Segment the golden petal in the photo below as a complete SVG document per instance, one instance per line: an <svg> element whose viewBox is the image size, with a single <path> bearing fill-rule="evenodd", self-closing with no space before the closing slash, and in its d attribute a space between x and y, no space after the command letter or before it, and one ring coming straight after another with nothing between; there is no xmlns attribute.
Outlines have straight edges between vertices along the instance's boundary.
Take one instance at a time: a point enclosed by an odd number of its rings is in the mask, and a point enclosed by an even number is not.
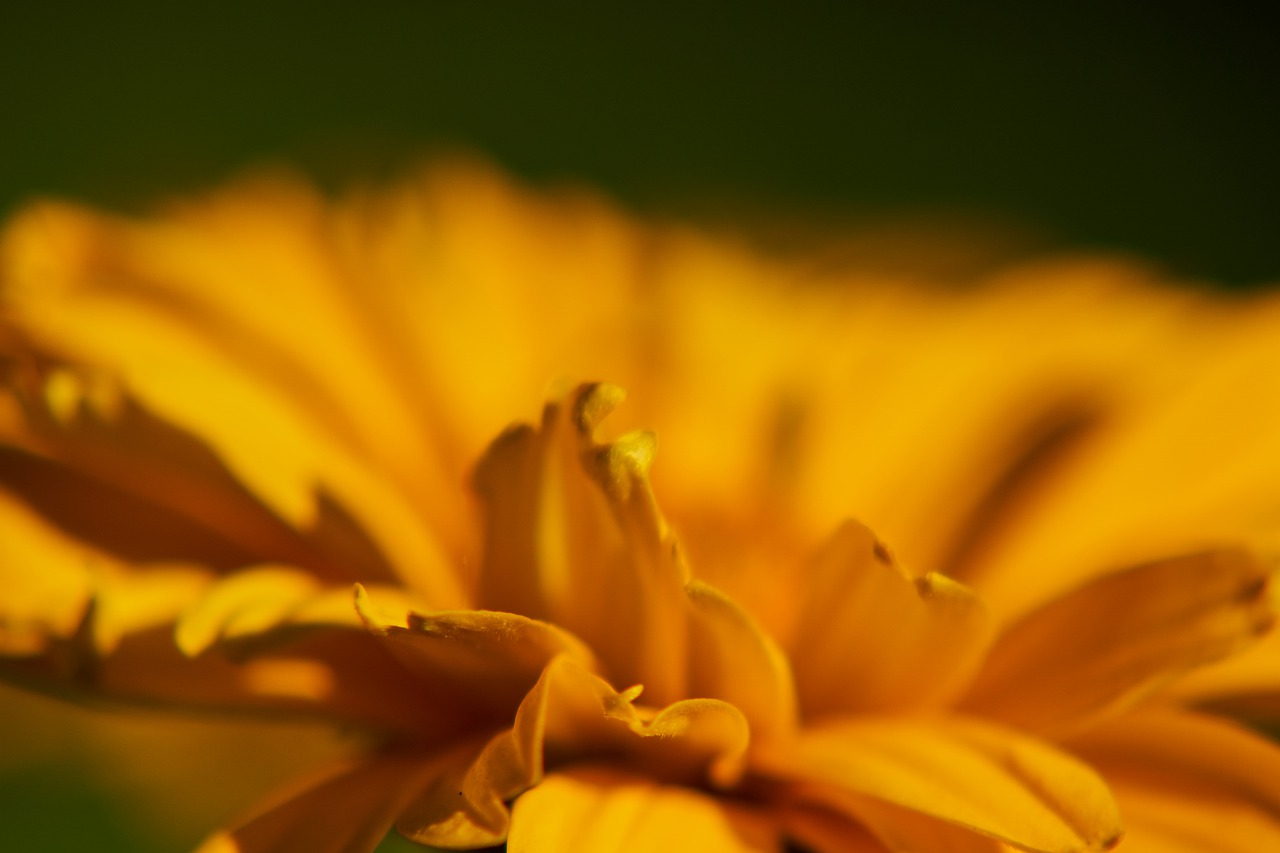
<svg viewBox="0 0 1280 853"><path fill-rule="evenodd" d="M387 833L397 813L421 790L447 774L467 758L467 751L461 749L438 756L396 755L374 756L331 770L317 779L310 779L279 794L228 829L214 835L198 848L197 853L275 853L282 850L304 850L310 853L371 853Z"/></svg>
<svg viewBox="0 0 1280 853"><path fill-rule="evenodd" d="M819 853L885 853L886 849L867 829L865 825L847 816L834 811L813 806L789 804L777 809L779 819L788 837L803 845L803 849ZM986 839L967 833L971 838ZM994 849L995 845L991 843L988 849ZM955 852L961 853L962 847Z"/></svg>
<svg viewBox="0 0 1280 853"><path fill-rule="evenodd" d="M353 603L351 589L347 586L325 586L310 573L296 567L263 564L224 576L212 585L183 612L175 627L175 641L186 656L195 657L216 645L231 657L242 657L284 644L308 631L329 628L363 629L365 625ZM378 607L396 609L403 613L423 604L401 587L371 586L365 590L372 589L378 598Z"/></svg>
<svg viewBox="0 0 1280 853"><path fill-rule="evenodd" d="M509 853L550 853L569 850L621 853L671 849L763 853L782 850L778 831L764 817L690 789L665 786L650 780L600 768L587 766L550 774L541 784L516 800L508 846Z"/></svg>
<svg viewBox="0 0 1280 853"><path fill-rule="evenodd" d="M1275 615L1267 600L1266 589L1270 568L1249 551L1234 549L1195 554L1148 564L1105 576L1032 612L1003 632L962 704L969 711L1044 731L1066 731L1125 705L1195 667L1220 660L1249 646L1274 623Z"/></svg>
<svg viewBox="0 0 1280 853"><path fill-rule="evenodd" d="M281 561L305 567L324 577L385 580L393 577L371 546L330 505L322 504L315 528L305 532L290 527L236 480L210 449L198 439L148 412L102 369L75 367L45 354L16 351L12 361L0 354L0 413L0 454L8 487L70 533L128 561L191 560L222 568L262 561ZM60 415L46 406L54 387L65 411Z"/></svg>
<svg viewBox="0 0 1280 853"><path fill-rule="evenodd" d="M981 661L992 638L992 622L978 597L964 586L934 573L913 579L904 573L866 527L849 521L838 530L809 565L789 645L803 713L808 719L835 714L917 709L941 704L962 689Z"/></svg>
<svg viewBox="0 0 1280 853"><path fill-rule="evenodd" d="M682 584L688 579L654 501L646 473L653 451L652 438L638 433L604 445L596 444L591 431L621 399L620 390L603 384L579 386L566 400L547 405L540 429L513 428L493 444L476 471L476 487L485 507L486 550L478 584L482 606L509 606L564 627L591 645L616 683L642 683L655 705L674 701L686 695L683 661L686 641L686 602Z"/></svg>
<svg viewBox="0 0 1280 853"><path fill-rule="evenodd" d="M595 657L586 645L560 627L519 615L489 611L441 611L424 614L408 612L400 620L388 621L374 606L366 589L357 586L356 608L364 623L419 680L453 696L453 701L476 710L485 709L499 716L512 713L540 677L547 664L562 654L588 669L596 668Z"/></svg>
<svg viewBox="0 0 1280 853"><path fill-rule="evenodd" d="M790 780L796 797L848 813L872 828L891 849L914 849L925 838L933 838L926 850L952 850L953 831L940 834L927 824L930 818L1003 841L1021 849L1049 853L1108 849L1117 843L1123 831L1117 807L1102 778L1083 763L1048 744L1008 729L972 720L865 718L834 722L803 734L795 750L764 752L755 762L763 771Z"/></svg>
<svg viewBox="0 0 1280 853"><path fill-rule="evenodd" d="M1160 708L1131 712L1070 740L1067 745L1104 773L1116 794L1129 830L1122 850L1143 853L1244 853L1280 849L1280 748L1273 742L1218 718Z"/></svg>
<svg viewBox="0 0 1280 853"><path fill-rule="evenodd" d="M323 244L300 222L317 215L308 200L281 198L302 220L255 214L255 205L237 202L220 211L216 205L190 223L180 217L135 225L58 206L35 207L5 232L6 305L26 334L59 357L116 378L126 393L163 421L200 438L253 494L294 527L309 528L320 518L319 494L329 494L359 521L404 578L441 607L465 603L446 554L455 544L445 540L462 529L460 504L435 455L418 453L429 430L399 404L414 395L388 389L386 376L397 375L370 354L378 335L358 323L335 269L326 267ZM295 322L277 322L283 314L295 314ZM277 244L262 239L267 232L281 238Z"/></svg>
<svg viewBox="0 0 1280 853"><path fill-rule="evenodd" d="M75 559L67 566L86 586L77 588L66 613L79 613L73 624L60 625L55 618L66 606L30 593L0 606L0 622L16 623L5 630L23 628L21 648L10 643L2 670L38 689L58 693L75 690L116 704L306 714L447 739L466 722L466 709L451 708L410 675L357 620L348 590L319 589L307 575L278 567L215 581L206 571L179 565L120 566L88 549L68 551ZM44 572L29 576L57 590L59 568L50 562ZM397 589L383 598L404 601ZM175 623L187 653L175 641ZM24 538L16 541L32 544L40 539ZM60 553L52 547L45 557ZM39 605L41 614L27 612Z"/></svg>
<svg viewBox="0 0 1280 853"><path fill-rule="evenodd" d="M543 676L546 694L545 735L547 749L566 761L588 761L601 754L613 755L622 764L661 780L696 785L733 786L741 776L750 739L749 725L741 711L724 701L712 699L682 700L660 709L636 703L643 690L639 685L620 692L564 656L551 662Z"/></svg>
<svg viewBox="0 0 1280 853"><path fill-rule="evenodd" d="M690 695L724 700L741 710L751 726L753 740L786 737L795 732L798 715L795 683L785 654L742 608L722 593L701 582L691 580L685 587L689 600L689 689Z"/></svg>
<svg viewBox="0 0 1280 853"><path fill-rule="evenodd" d="M1175 682L1162 695L1183 702L1226 712L1269 719L1280 718L1280 630L1273 626L1259 642L1237 654L1193 671ZM1273 573L1268 584L1273 612L1280 614L1280 579Z"/></svg>
<svg viewBox="0 0 1280 853"><path fill-rule="evenodd" d="M421 791L396 819L401 834L426 845L477 847L501 843L510 828L510 814L505 803L542 783L546 753L565 763L587 760L605 752L620 764L654 777L692 784L733 784L740 774L747 743L746 721L728 705L710 700L690 700L670 706L655 714L632 704L638 690L618 692L574 662L567 654L553 660L521 703L512 726L494 735L473 760L455 767Z"/></svg>
<svg viewBox="0 0 1280 853"><path fill-rule="evenodd" d="M9 656L31 656L47 651L51 645L74 636L88 608L93 594L92 551L71 541L10 496L5 490L0 490L0 586L6 591L0 598L0 653Z"/></svg>

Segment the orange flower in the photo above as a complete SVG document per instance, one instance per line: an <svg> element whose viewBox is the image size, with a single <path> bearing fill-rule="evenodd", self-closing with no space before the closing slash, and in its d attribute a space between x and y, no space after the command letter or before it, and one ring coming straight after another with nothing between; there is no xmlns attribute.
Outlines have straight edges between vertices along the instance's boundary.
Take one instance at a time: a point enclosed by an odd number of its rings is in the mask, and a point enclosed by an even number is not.
<svg viewBox="0 0 1280 853"><path fill-rule="evenodd" d="M477 168L453 167L399 188L325 202L287 178L260 179L138 221L57 205L36 205L9 224L0 251L5 396L0 397L0 648L8 676L44 689L87 691L111 701L310 715L368 732L367 748L341 766L324 769L208 841L203 851L370 851L391 826L424 845L521 851L641 849L986 851L1131 850L1280 849L1280 749L1220 714L1280 710L1280 661L1269 582L1280 460L1270 441L1280 408L1267 383L1280 367L1280 302L1266 295L1236 302L1156 286L1131 266L1084 260L1019 268L962 289L760 257L724 238L630 223L588 196L527 196ZM611 384L570 385L563 376L606 377L631 389L632 404Z"/></svg>

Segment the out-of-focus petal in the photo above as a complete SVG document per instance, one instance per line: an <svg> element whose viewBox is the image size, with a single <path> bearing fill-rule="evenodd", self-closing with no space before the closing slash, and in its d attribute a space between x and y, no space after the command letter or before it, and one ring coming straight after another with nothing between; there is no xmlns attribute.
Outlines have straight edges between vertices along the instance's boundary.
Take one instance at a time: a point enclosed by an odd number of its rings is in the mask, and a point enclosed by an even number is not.
<svg viewBox="0 0 1280 853"><path fill-rule="evenodd" d="M810 565L789 643L805 717L921 708L942 702L963 687L982 659L992 637L991 621L977 596L959 584L934 573L912 579L896 565L886 550L864 526L849 521L831 538Z"/></svg>
<svg viewBox="0 0 1280 853"><path fill-rule="evenodd" d="M0 459L6 486L67 532L130 563L164 560L196 561L217 569L267 560L300 565L323 577L351 580L386 580L394 577L367 538L330 500L321 499L314 524L307 531L290 527L236 480L206 444L148 412L105 370L70 364L13 343L2 348L14 356L0 355ZM5 341L5 329L0 325L0 344Z"/></svg>
<svg viewBox="0 0 1280 853"><path fill-rule="evenodd" d="M1280 631L1273 627L1258 643L1219 662L1194 670L1176 681L1162 694L1181 702L1266 720L1280 719ZM1280 614L1280 581L1274 573L1268 585L1274 611Z"/></svg>
<svg viewBox="0 0 1280 853"><path fill-rule="evenodd" d="M762 853L781 850L778 830L763 818L743 808L686 788L665 786L643 778L588 766L550 774L535 788L518 798L514 807L514 819L507 849L513 853L556 853L568 850L589 850L604 853L621 853L673 849Z"/></svg>
<svg viewBox="0 0 1280 853"><path fill-rule="evenodd" d="M962 704L969 710L1023 726L1046 730L1066 730L1133 700L1174 677L1244 649L1271 626L1276 618L1267 600L1266 587L1270 569L1250 552L1237 549L1202 553L1153 563L1105 576L1027 615L1001 635Z"/></svg>
<svg viewBox="0 0 1280 853"><path fill-rule="evenodd" d="M404 367L413 366L420 385L410 391L457 450L459 476L480 456L489 440L514 419L531 417L543 406L549 385L565 376L613 379L652 382L652 323L659 318L650 309L654 239L585 188L529 192L483 164L453 160L393 187L360 192L335 207L333 245L360 278L362 306L385 305L377 318L378 330L402 344Z"/></svg>
<svg viewBox="0 0 1280 853"><path fill-rule="evenodd" d="M1074 332L1059 324L1047 345L1067 355L1089 352L1095 339L1144 330L1143 335L1100 366L1112 376L1090 380L1098 387L1115 386L1111 408L1102 425L1054 477L1051 485L1025 500L1016 525L1008 525L982 560L986 570L972 582L1001 613L1016 617L1119 565L1130 565L1159 554L1189 553L1276 530L1275 484L1280 476L1280 457L1271 438L1280 427L1280 398L1272 392L1280 358L1274 339L1280 304L1275 292L1211 296L1191 289L1142 287L1070 320Z"/></svg>
<svg viewBox="0 0 1280 853"><path fill-rule="evenodd" d="M370 853L386 835L399 811L424 787L447 772L465 756L449 752L442 757L406 755L373 756L286 790L232 827L208 839L196 853L277 853L286 849L313 853Z"/></svg>
<svg viewBox="0 0 1280 853"><path fill-rule="evenodd" d="M78 548L11 497L6 491L0 489L0 586L5 591L0 597L0 652L6 656L33 655L47 650L51 643L74 636L92 597L91 552L82 547Z"/></svg>
<svg viewBox="0 0 1280 853"><path fill-rule="evenodd" d="M1129 830L1122 850L1143 853L1248 853L1280 849L1280 746L1221 719L1165 709L1138 710L1106 723L1069 741L1069 746L1105 774L1114 789Z"/></svg>
<svg viewBox="0 0 1280 853"><path fill-rule="evenodd" d="M426 489L435 460L412 452L424 446L413 430L415 418L394 404L392 417L379 405L412 395L394 393L368 359L376 334L355 324L340 277L324 267L316 235L247 203L206 211L211 222L162 221L148 225L131 225L59 206L36 207L8 227L0 251L3 304L28 335L61 358L88 365L116 379L153 414L206 441L236 478L283 518L301 529L315 525L320 512L318 494L328 493L362 524L402 576L439 606L458 606L464 600L445 554L446 532L460 529L460 512L446 479ZM313 222L317 212L285 192L279 200ZM281 324L278 317L304 306L309 316ZM320 263L300 263L293 250ZM243 251L228 254L225 239ZM407 431L405 435L387 436L386 429ZM310 368L318 357L328 370ZM402 476L412 469L414 488ZM273 232L280 242L262 239Z"/></svg>
<svg viewBox="0 0 1280 853"><path fill-rule="evenodd" d="M325 586L309 573L291 566L257 566L222 577L183 612L175 627L175 642L186 655L195 657L216 644L232 656L242 656L264 648L281 645L308 631L324 628L362 628L364 624L354 605L350 586ZM423 604L400 587L372 586L380 607L406 613L413 607L421 608Z"/></svg>
<svg viewBox="0 0 1280 853"><path fill-rule="evenodd" d="M375 636L346 628L300 632L284 641L233 644L235 662L228 658L225 647L213 647L192 660L174 645L172 625L126 637L113 653L95 664L85 685L104 699L178 708L203 708L213 711L251 711L326 719L445 742L471 727L472 711L468 706L447 700L402 665Z"/></svg>
<svg viewBox="0 0 1280 853"><path fill-rule="evenodd" d="M843 814L811 805L789 805L777 809L779 821L784 828L787 836L815 853L885 853L886 848L871 835L863 824ZM974 838L982 838L971 833L965 833Z"/></svg>
<svg viewBox="0 0 1280 853"><path fill-rule="evenodd" d="M1196 671L1178 681L1163 694L1182 703L1237 716L1265 721L1280 719L1280 634L1274 630L1257 646L1214 666Z"/></svg>
<svg viewBox="0 0 1280 853"><path fill-rule="evenodd" d="M443 701L395 660L377 637L371 636L355 615L349 588L321 589L290 570L278 569L215 581L206 571L178 565L121 566L105 556L61 539L50 539L61 544L44 552L46 557L64 553L72 560L64 566L41 564L47 571L26 574L28 564L14 565L18 578L39 579L59 590L59 571L72 571L78 605L30 595L0 605L3 620L19 623L22 647L8 648L0 673L47 693L85 692L99 700L120 705L294 714L325 718L447 739L469 723L468 710ZM62 625L52 617L63 611L80 614ZM185 651L175 641L175 625L181 626ZM23 613L38 605L42 615L37 619ZM387 601L404 601L403 596L388 590ZM267 594L259 601L250 594L256 589ZM14 541L28 543L42 540L24 537Z"/></svg>
<svg viewBox="0 0 1280 853"><path fill-rule="evenodd" d="M795 750L766 754L762 766L793 783L797 797L846 812L865 822L891 848L917 849L923 838L950 838L928 827L929 817L1007 842L1021 849L1056 853L1108 849L1118 841L1123 831L1116 805L1102 778L1079 761L1039 740L988 724L964 720L903 720L869 718L833 723L805 733ZM925 850L952 850L949 842Z"/></svg>

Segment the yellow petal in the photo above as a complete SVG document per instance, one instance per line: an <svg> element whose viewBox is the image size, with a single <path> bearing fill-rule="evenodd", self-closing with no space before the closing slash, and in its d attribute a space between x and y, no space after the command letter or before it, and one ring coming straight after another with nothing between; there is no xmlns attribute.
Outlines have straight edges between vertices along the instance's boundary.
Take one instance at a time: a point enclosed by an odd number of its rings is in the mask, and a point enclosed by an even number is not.
<svg viewBox="0 0 1280 853"><path fill-rule="evenodd" d="M51 645L74 636L89 606L93 588L92 562L95 557L90 550L71 541L0 489L0 586L5 590L0 599L0 654L8 656L39 654L49 649Z"/></svg>
<svg viewBox="0 0 1280 853"><path fill-rule="evenodd" d="M831 538L810 565L790 643L802 711L809 718L833 714L920 708L939 704L962 688L981 660L993 634L989 618L979 599L964 586L934 573L913 580L903 572L865 526L849 521Z"/></svg>
<svg viewBox="0 0 1280 853"><path fill-rule="evenodd" d="M422 844L450 847L475 847L499 844L507 837L511 814L505 804L542 779L548 710L562 674L561 666L573 666L565 656L549 665L521 703L511 728L494 736L471 763L441 777L419 794L397 818L396 826L403 835Z"/></svg>
<svg viewBox="0 0 1280 853"><path fill-rule="evenodd" d="M404 341L404 362L416 368L420 387L410 391L437 424L450 429L461 463L471 466L488 441L516 417L526 417L541 408L549 385L560 376L647 377L647 326L636 321L648 289L644 270L651 253L650 239L610 207L580 189L552 195L527 192L481 164L450 162L391 189L361 193L334 212L343 229L337 242L352 269L359 269L361 303L382 301L391 306L379 316L378 328ZM516 610L488 602L491 609Z"/></svg>
<svg viewBox="0 0 1280 853"><path fill-rule="evenodd" d="M516 800L507 849L512 853L555 853L572 850L618 853L660 850L780 851L778 832L767 820L746 810L689 789L663 786L648 780L598 768L584 767L549 775L542 783Z"/></svg>
<svg viewBox="0 0 1280 853"><path fill-rule="evenodd" d="M1225 721L1206 716L1154 708L1126 714L1071 740L1069 745L1106 775L1116 794L1129 829L1122 850L1143 853L1247 853L1280 849L1280 749L1275 743Z"/></svg>
<svg viewBox="0 0 1280 853"><path fill-rule="evenodd" d="M8 371L0 358L0 441L6 485L63 529L127 561L186 560L222 568L271 559L306 567L321 576L349 579L388 579L392 576L365 538L352 533L350 520L323 503L314 529L304 534L282 521L232 477L210 449L195 438L147 412L103 371L68 365L39 352L39 364L30 363L31 354L18 354ZM58 405L67 411L66 395L77 394L73 409L60 415L44 404L52 397L65 401ZM106 395L111 404L97 401Z"/></svg>
<svg viewBox="0 0 1280 853"><path fill-rule="evenodd" d="M320 588L319 582L308 573L287 567L259 567L238 573L220 581L186 613L176 626L175 641L185 654L195 657L223 637L259 633L276 626L286 619L290 611L316 594ZM351 609L353 621L356 613Z"/></svg>
<svg viewBox="0 0 1280 853"><path fill-rule="evenodd" d="M155 630L168 631L181 614L207 593L212 579L208 571L198 567L175 564L151 564L143 566L106 572L96 581L94 605L89 621L92 632L94 653L100 656L110 655L125 637Z"/></svg>
<svg viewBox="0 0 1280 853"><path fill-rule="evenodd" d="M811 806L790 805L779 809L778 819L785 828L787 836L814 853L884 853L885 849L868 831L866 827L847 816L829 810Z"/></svg>
<svg viewBox="0 0 1280 853"><path fill-rule="evenodd" d="M1280 718L1280 631L1273 627L1258 643L1221 661L1193 671L1175 682L1163 694L1183 702L1265 719ZM1268 585L1274 611L1280 614L1280 583L1274 573Z"/></svg>
<svg viewBox="0 0 1280 853"><path fill-rule="evenodd" d="M355 618L348 591L323 591L282 608L280 599L253 600L253 586L238 578L212 585L208 572L184 566L154 565L128 570L87 549L72 553L76 570L93 567L72 599L81 610L73 625L56 625L47 613L38 620L24 616L23 646L7 650L21 656L3 660L3 669L37 688L53 692L80 691L111 702L187 709L284 711L448 738L467 722L467 708L454 707L412 676ZM23 608L49 609L41 598L24 594L23 599L0 603L0 617L16 621ZM183 653L174 639L176 622L189 617L189 649L203 652L195 660ZM46 583L57 583L56 565L49 563ZM340 615L338 603L351 615Z"/></svg>
<svg viewBox="0 0 1280 853"><path fill-rule="evenodd" d="M743 714L727 702L711 699L682 700L659 710L636 702L642 690L638 686L620 692L564 656L550 663L543 677L546 692L545 737L548 748L567 760L589 761L602 754L614 756L622 763L651 777L677 784L731 786L740 778L750 740L749 727Z"/></svg>
<svg viewBox="0 0 1280 853"><path fill-rule="evenodd" d="M235 826L208 839L196 853L275 853L286 849L313 853L370 853L384 837L400 809L423 787L450 770L460 757L452 752L442 757L385 756L369 758L283 792Z"/></svg>
<svg viewBox="0 0 1280 853"><path fill-rule="evenodd" d="M326 587L308 572L290 566L257 566L224 577L214 584L183 613L175 628L175 642L186 655L194 657L216 645L231 656L239 658L289 641L308 631L324 628L362 629L364 624L356 610L349 586ZM399 587L372 586L380 607L398 607L402 613L422 603Z"/></svg>
<svg viewBox="0 0 1280 853"><path fill-rule="evenodd" d="M989 567L978 588L1001 612L1020 615L1115 567L1135 564L1157 554L1190 553L1276 530L1274 485L1280 475L1280 455L1270 438L1280 426L1280 397L1270 391L1269 379L1280 369L1280 349L1274 345L1280 302L1274 290L1226 300L1179 288L1134 290L1127 303L1142 310L1094 310L1094 323L1104 335L1156 321L1135 349L1103 366L1112 375L1097 382L1115 386L1111 416L1070 461L1057 472L1050 488L1039 492L982 561ZM1095 332L1090 328L1053 346L1085 349ZM1165 313L1160 304L1184 303L1176 313Z"/></svg>
<svg viewBox="0 0 1280 853"><path fill-rule="evenodd" d="M171 624L177 615L203 594L211 578L206 570L178 564L153 564L129 568L94 548L73 539L38 517L0 488L0 581L7 592L0 599L0 656L23 659L22 670L41 679L47 687L88 677L103 658L112 655L124 638Z"/></svg>
<svg viewBox="0 0 1280 853"><path fill-rule="evenodd" d="M1123 833L1116 805L1102 779L1083 763L1042 742L1010 730L967 720L912 721L869 718L826 725L803 735L796 750L763 754L757 763L765 770L789 778L800 797L846 812L865 822L891 847L911 848L929 829L924 818L932 818L1001 840L1025 850L1059 853L1110 849ZM886 809L868 801L880 801L896 808Z"/></svg>
<svg viewBox="0 0 1280 853"><path fill-rule="evenodd" d="M307 263L322 245L277 214L256 215L252 203L209 229L176 221L130 226L59 207L34 208L6 233L5 260L12 265L5 301L25 333L59 356L118 378L127 393L160 419L200 438L251 492L292 525L305 529L317 524L321 495L328 495L361 524L404 578L439 606L460 606L465 600L446 554L462 524L456 491L422 438L430 432L399 404L414 395L386 388L395 369L380 370L366 357L378 336L352 328L357 312L347 310L348 291L331 271ZM281 234L280 244L264 243L257 226ZM306 312L289 324L277 320L290 312ZM271 275L271 286L261 286L263 274ZM303 252L291 259L290 246ZM215 222L226 212L213 210Z"/></svg>
<svg viewBox="0 0 1280 853"><path fill-rule="evenodd" d="M190 659L175 646L171 624L160 628L124 637L110 655L95 662L82 686L109 700L188 710L194 708L219 711L254 710L317 717L447 741L471 724L469 709L433 691L398 662L375 637L346 628L308 632L254 651L254 656L238 665L217 652Z"/></svg>
<svg viewBox="0 0 1280 853"><path fill-rule="evenodd" d="M655 714L631 704L637 690L619 693L578 665L567 654L553 660L520 704L513 726L493 736L471 763L458 765L428 785L400 815L395 823L402 834L420 843L445 847L481 847L503 842L511 822L506 803L543 779L544 751L555 754L561 762L588 760L605 753L621 764L655 777L695 785L736 782L748 740L745 720L730 707L707 699L679 702Z"/></svg>
<svg viewBox="0 0 1280 853"><path fill-rule="evenodd" d="M550 661L563 654L588 669L596 667L593 654L581 641L558 627L519 615L486 611L445 611L426 614L406 613L399 621L387 621L373 608L370 594L362 587L357 587L356 607L366 626L425 684L429 684L478 713L482 709L500 716L514 712Z"/></svg>
<svg viewBox="0 0 1280 853"><path fill-rule="evenodd" d="M652 495L646 472L654 451L652 437L636 433L604 446L594 443L593 428L622 399L620 390L604 385L582 385L561 402L547 405L539 430L511 429L494 443L477 469L476 488L485 506L486 551L479 582L480 600L485 607L509 607L564 627L592 646L615 683L642 683L655 705L685 697L684 657L687 607L683 587L686 576Z"/></svg>
<svg viewBox="0 0 1280 853"><path fill-rule="evenodd" d="M1002 634L962 704L968 709L1023 726L1047 730L1066 730L1132 701L1180 674L1243 649L1275 621L1264 592L1270 569L1244 550L1221 550L1156 562L1106 576L1027 615Z"/></svg>
<svg viewBox="0 0 1280 853"><path fill-rule="evenodd" d="M740 709L751 726L753 740L785 737L795 730L797 719L795 687L787 659L771 638L766 635L746 612L728 597L706 584L692 580L685 588L690 604L689 655L689 691L693 696L721 699Z"/></svg>

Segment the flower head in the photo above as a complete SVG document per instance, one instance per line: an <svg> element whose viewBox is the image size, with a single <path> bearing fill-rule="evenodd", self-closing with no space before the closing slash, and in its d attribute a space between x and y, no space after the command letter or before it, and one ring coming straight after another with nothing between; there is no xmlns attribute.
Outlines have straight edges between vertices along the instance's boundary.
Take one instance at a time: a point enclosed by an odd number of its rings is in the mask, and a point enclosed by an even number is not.
<svg viewBox="0 0 1280 853"><path fill-rule="evenodd" d="M1159 287L1120 263L1071 261L1020 268L967 288L922 284L758 256L722 237L631 223L590 197L530 196L473 167L439 170L403 187L326 202L288 179L258 179L145 219L127 220L64 205L37 205L11 222L0 246L4 396L0 398L1 647L5 672L29 685L89 692L112 701L316 716L368 733L367 746L211 837L203 851L371 850L391 826L423 845L520 851L638 849L813 850L1261 850L1280 843L1280 749L1216 712L1280 709L1280 672L1267 553L1279 506L1280 460L1269 439L1280 405L1265 383L1279 365L1280 303L1269 297L1232 301Z"/></svg>

